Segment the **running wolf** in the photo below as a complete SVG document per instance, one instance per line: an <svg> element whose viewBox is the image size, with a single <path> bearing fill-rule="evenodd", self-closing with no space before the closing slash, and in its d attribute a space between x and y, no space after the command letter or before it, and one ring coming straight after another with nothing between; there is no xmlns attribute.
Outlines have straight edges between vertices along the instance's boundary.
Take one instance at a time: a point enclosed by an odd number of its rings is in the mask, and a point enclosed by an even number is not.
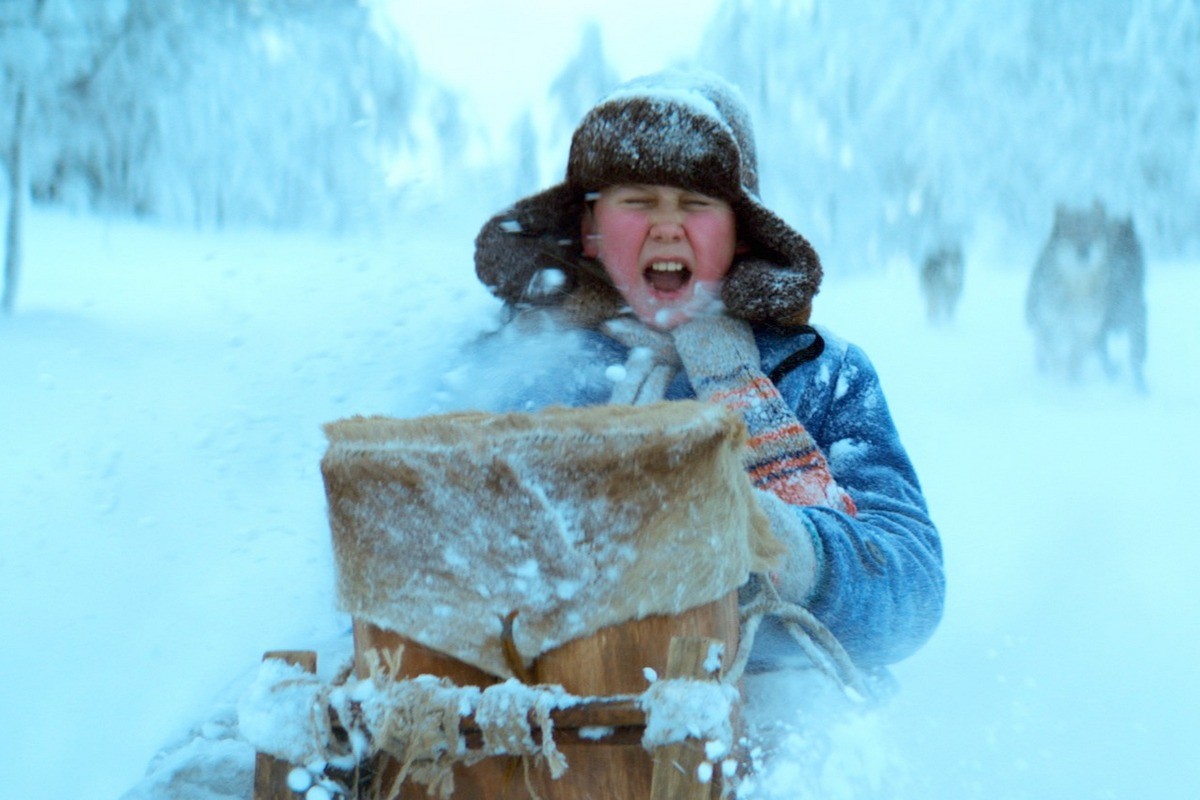
<svg viewBox="0 0 1200 800"><path fill-rule="evenodd" d="M957 244L943 244L928 254L923 262L920 275L920 288L925 301L928 320L935 324L948 322L952 317L963 290L964 276L964 264L962 250Z"/></svg>
<svg viewBox="0 0 1200 800"><path fill-rule="evenodd" d="M1110 377L1117 370L1109 354L1109 340L1115 334L1127 335L1130 371L1136 387L1144 389L1143 367L1146 353L1146 305L1144 295L1144 257L1131 217L1111 218L1100 201L1088 209L1057 208L1051 233L1032 272L1026 299L1026 318L1034 333L1037 363L1041 369L1077 380L1087 357L1094 353Z"/></svg>

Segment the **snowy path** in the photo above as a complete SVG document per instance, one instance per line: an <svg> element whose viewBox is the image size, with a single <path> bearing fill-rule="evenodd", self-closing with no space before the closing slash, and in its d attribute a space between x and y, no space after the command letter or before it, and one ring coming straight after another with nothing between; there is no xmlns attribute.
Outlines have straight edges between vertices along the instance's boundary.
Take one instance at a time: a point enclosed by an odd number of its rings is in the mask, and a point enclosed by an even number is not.
<svg viewBox="0 0 1200 800"><path fill-rule="evenodd" d="M320 423L354 413L419 413L452 348L486 323L494 305L470 275L471 217L456 230L431 218L412 222L371 243L252 234L202 235L39 213L30 222L28 263L18 316L0 321L0 419L4 420L0 521L0 749L11 796L114 798L138 782L155 752L237 693L267 648L320 646L344 634L346 620L331 609L331 562L317 462L324 447ZM828 283L818 299L818 320L864 346L876 365L944 536L950 594L946 621L928 647L896 669L904 690L883 720L885 743L895 751L880 780L909 773L913 797L1185 797L1200 781L1193 754L1200 739L1200 698L1189 676L1200 653L1200 597L1193 584L1200 557L1194 462L1200 446L1200 386L1194 308L1200 285L1198 265L1151 265L1149 397L1098 379L1066 389L1037 378L1021 314L1024 271L971 264L960 319L946 330L929 329L921 317L914 281L903 271ZM870 751L877 730L856 743Z"/></svg>

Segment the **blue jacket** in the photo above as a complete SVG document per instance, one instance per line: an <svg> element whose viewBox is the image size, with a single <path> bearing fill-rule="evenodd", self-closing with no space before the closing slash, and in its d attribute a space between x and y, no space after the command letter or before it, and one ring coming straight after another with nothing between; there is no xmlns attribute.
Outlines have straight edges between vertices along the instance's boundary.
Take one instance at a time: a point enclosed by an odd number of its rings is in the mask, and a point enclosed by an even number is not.
<svg viewBox="0 0 1200 800"><path fill-rule="evenodd" d="M823 544L823 572L808 607L837 637L860 667L891 664L913 653L932 634L942 615L945 588L940 538L929 516L917 477L894 426L878 376L863 350L820 328L825 347L816 359L801 364L777 379L777 387L827 457L832 474L857 504L856 517L824 507L796 508ZM759 328L756 332L765 371L770 374L788 356L811 343L812 337ZM764 646L782 637L782 631L768 627Z"/></svg>
<svg viewBox="0 0 1200 800"><path fill-rule="evenodd" d="M877 374L863 351L821 327L816 335L806 330L754 326L764 372L774 378L781 393L826 456L837 483L850 494L857 508L856 517L825 507L793 507L822 543L822 572L816 589L806 606L834 633L860 668L891 664L913 653L929 638L941 618L945 594L940 537L929 517L917 477L894 426ZM553 368L543 361L543 371L522 372L521 402L505 405L529 409L554 403L580 406L607 402L613 385L603 375L607 367L625 363L626 348L597 333L572 352L570 369ZM750 668L782 665L802 657L780 626L768 619L758 632ZM667 400L696 397L682 370L667 391ZM825 348L812 360L789 358L808 351L820 336ZM771 375L782 363L785 372Z"/></svg>

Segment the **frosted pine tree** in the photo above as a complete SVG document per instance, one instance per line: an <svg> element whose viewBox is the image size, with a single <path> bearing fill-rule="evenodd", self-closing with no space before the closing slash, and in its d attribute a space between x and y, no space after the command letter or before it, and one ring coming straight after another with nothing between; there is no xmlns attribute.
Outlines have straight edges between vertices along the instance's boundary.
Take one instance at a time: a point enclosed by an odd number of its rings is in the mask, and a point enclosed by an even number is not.
<svg viewBox="0 0 1200 800"><path fill-rule="evenodd" d="M565 164L571 135L586 112L619 82L619 76L605 54L601 31L597 24L590 22L583 26L578 49L550 84L548 93L549 109L548 134L543 138L553 149L543 154L543 162L551 171L560 173Z"/></svg>
<svg viewBox="0 0 1200 800"><path fill-rule="evenodd" d="M0 105L11 113L0 115L0 139L3 143L2 159L7 176L5 184L8 207L5 219L3 289L0 295L0 311L13 313L22 268L24 207L31 192L31 177L46 171L47 140L57 100L94 72L106 53L126 32L121 20L125 0L11 0L0 5Z"/></svg>
<svg viewBox="0 0 1200 800"><path fill-rule="evenodd" d="M413 145L412 128L421 92L413 59L405 42L356 0L219 0L182 4L168 0L46 0L75 50L56 49L57 83L42 82L35 117L28 122L36 131L36 152L28 154L30 191L35 200L203 226L242 224L339 226L356 222L386 193L384 158ZM13 96L12 70L6 66L5 97ZM70 75L63 64L77 64Z"/></svg>
<svg viewBox="0 0 1200 800"><path fill-rule="evenodd" d="M873 265L894 257L916 259L936 240L988 228L1005 244L1007 260L1026 264L1059 202L1088 203L1099 197L1117 213L1132 213L1156 250L1173 253L1200 247L1194 224L1200 205L1198 112L1200 49L1195 0L1069 0L1050 6L1026 0L1001 5L939 1L903 8L857 0L829 1L725 0L709 27L698 59L740 85L758 117L765 194L810 234L834 270Z"/></svg>

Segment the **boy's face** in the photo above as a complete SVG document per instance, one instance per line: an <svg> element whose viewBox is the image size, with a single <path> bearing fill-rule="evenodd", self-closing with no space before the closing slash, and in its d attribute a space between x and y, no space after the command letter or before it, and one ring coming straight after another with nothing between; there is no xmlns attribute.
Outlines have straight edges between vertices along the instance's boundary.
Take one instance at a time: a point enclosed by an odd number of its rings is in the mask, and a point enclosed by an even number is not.
<svg viewBox="0 0 1200 800"><path fill-rule="evenodd" d="M673 328L708 309L720 295L720 285L738 251L735 214L727 201L674 187L659 185L623 184L604 189L582 218L583 254L600 261L618 290L643 324L662 330Z"/></svg>

